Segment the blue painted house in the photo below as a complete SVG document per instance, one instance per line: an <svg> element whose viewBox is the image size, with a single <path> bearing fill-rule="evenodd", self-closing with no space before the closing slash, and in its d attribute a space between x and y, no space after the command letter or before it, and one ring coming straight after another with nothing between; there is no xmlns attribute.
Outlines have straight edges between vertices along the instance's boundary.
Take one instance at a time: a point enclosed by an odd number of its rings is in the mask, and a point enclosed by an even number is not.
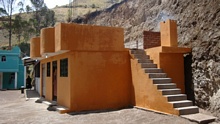
<svg viewBox="0 0 220 124"><path fill-rule="evenodd" d="M0 89L18 89L22 86L25 86L26 82L25 84L26 73L26 69L20 56L20 54L21 52L19 47L15 47L11 50L0 50Z"/></svg>

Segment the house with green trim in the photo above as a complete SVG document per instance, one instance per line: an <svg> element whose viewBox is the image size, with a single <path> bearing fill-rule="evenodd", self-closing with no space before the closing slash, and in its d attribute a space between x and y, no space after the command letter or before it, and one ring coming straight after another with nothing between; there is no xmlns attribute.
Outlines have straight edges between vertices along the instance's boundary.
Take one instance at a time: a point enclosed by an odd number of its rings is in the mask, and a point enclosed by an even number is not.
<svg viewBox="0 0 220 124"><path fill-rule="evenodd" d="M0 89L18 89L22 87L20 86L25 86L26 84L26 79L25 81L26 75L26 69L24 65L20 55L21 53L20 48L16 46L15 48L14 46L12 50L0 50Z"/></svg>

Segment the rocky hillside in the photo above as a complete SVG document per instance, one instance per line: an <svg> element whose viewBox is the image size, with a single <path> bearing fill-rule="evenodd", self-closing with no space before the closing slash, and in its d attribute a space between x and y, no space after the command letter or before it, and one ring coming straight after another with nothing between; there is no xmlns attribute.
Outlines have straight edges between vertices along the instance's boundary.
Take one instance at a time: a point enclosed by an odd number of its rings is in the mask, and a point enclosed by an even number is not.
<svg viewBox="0 0 220 124"><path fill-rule="evenodd" d="M99 25L123 27L125 30L125 41L126 47L133 47L133 42L139 41L141 44L142 40L142 34L143 30L159 31L159 22L163 21L169 18L172 19L177 20L178 26L178 34L179 46L192 47L193 63L192 62L193 75L193 79L195 94L196 104L202 108L206 108L214 112L220 112L220 44L220 0L124 0L124 1L109 8L104 11L95 12L87 16L88 17L81 22L84 23ZM138 47L141 48L141 45Z"/></svg>

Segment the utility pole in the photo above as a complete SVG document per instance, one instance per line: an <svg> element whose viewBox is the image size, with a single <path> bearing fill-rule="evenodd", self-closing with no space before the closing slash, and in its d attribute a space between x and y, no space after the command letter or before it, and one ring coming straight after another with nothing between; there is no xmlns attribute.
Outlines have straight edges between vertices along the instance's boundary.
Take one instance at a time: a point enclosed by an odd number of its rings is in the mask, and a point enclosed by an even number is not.
<svg viewBox="0 0 220 124"><path fill-rule="evenodd" d="M73 14L73 5L72 0L69 0L69 11L70 17L72 20Z"/></svg>
<svg viewBox="0 0 220 124"><path fill-rule="evenodd" d="M78 18L79 13L78 12L78 0L75 0L75 7L76 15Z"/></svg>

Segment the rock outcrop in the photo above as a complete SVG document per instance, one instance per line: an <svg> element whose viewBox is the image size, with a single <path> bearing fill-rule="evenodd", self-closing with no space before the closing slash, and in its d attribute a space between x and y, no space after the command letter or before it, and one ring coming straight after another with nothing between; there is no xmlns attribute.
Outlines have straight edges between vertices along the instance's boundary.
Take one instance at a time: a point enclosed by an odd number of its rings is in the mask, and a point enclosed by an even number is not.
<svg viewBox="0 0 220 124"><path fill-rule="evenodd" d="M126 47L137 47L136 44L137 40L139 43L138 49L142 47L142 41L143 37L142 34L143 30L154 31L159 31L159 22L163 21L167 19L172 19L177 20L178 28L178 34L179 46L188 47L192 47L192 62L193 60L192 67L193 73L192 77L194 85L195 97L197 105L203 108L209 108L211 111L220 112L220 29L220 0L146 0L125 0L103 11L99 11L86 16L86 18L82 22L90 24L109 26L113 26L122 27L125 29L125 43Z"/></svg>

